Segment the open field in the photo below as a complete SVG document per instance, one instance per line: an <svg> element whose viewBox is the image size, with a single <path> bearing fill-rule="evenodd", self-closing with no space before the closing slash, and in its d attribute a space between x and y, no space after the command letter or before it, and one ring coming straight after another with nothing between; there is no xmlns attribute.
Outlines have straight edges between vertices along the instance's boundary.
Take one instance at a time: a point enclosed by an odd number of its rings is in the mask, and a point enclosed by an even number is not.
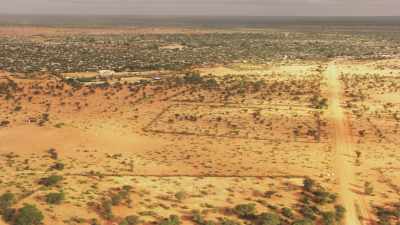
<svg viewBox="0 0 400 225"><path fill-rule="evenodd" d="M209 225L229 225L252 224L257 225L360 224L397 224L399 220L400 175L397 133L400 128L400 59L397 32L386 38L373 31L356 33L347 32L326 32L255 29L250 32L239 29L225 30L199 30L163 28L134 29L74 28L8 28L0 28L0 204L1 223L19 225L25 206L39 210L44 224L149 224L172 225L186 224Z"/></svg>

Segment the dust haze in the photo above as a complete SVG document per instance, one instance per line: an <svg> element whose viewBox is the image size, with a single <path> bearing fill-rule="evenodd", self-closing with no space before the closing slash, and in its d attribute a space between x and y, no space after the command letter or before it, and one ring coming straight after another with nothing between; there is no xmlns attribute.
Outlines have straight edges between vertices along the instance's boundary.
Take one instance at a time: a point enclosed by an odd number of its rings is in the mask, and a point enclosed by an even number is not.
<svg viewBox="0 0 400 225"><path fill-rule="evenodd" d="M206 0L202 1L190 0L119 0L115 1L103 0L73 0L69 1L55 0L16 0L12 1L8 0L2 0L1 3L0 13L5 14L76 14L91 15L95 14L108 15L183 15L218 15L223 16L229 15L252 16L399 16L400 2L395 0L383 0L379 1L367 0L286 0L282 1L274 0Z"/></svg>

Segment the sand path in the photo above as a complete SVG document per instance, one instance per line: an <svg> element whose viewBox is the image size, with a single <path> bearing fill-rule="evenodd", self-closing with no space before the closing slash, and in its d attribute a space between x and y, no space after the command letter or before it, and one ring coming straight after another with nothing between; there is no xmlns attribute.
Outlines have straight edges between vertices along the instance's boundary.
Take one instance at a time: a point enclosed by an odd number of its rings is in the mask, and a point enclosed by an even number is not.
<svg viewBox="0 0 400 225"><path fill-rule="evenodd" d="M351 142L351 136L348 123L345 116L343 109L340 103L342 96L342 88L336 68L335 61L329 64L325 74L328 86L329 102L329 111L333 126L333 141L334 145L333 147L336 153L335 160L335 169L337 178L339 182L339 195L343 205L346 209L346 213L344 221L344 224L349 225L360 225L362 224L358 218L357 206L359 203L357 194L352 191L356 182L356 176L354 172L354 164L353 159L354 151Z"/></svg>

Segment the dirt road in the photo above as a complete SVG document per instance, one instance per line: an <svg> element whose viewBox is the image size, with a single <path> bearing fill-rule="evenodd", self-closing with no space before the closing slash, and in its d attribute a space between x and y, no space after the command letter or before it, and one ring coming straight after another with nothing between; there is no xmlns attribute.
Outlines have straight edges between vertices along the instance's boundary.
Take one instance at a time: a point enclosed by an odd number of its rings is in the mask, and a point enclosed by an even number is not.
<svg viewBox="0 0 400 225"><path fill-rule="evenodd" d="M356 180L356 177L354 173L354 165L351 157L354 153L351 142L351 136L344 112L340 102L341 102L342 90L341 83L336 68L335 62L329 63L329 65L325 74L328 86L329 102L329 111L333 126L333 135L334 149L336 153L335 164L336 175L339 182L339 195L342 202L347 211L344 221L346 225L362 225L358 218L356 206L357 202L357 195L351 190Z"/></svg>

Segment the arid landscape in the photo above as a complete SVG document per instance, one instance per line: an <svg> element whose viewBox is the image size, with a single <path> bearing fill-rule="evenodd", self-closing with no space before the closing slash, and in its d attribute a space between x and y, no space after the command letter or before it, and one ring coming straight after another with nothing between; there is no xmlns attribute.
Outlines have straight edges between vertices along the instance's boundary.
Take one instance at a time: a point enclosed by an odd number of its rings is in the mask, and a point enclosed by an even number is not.
<svg viewBox="0 0 400 225"><path fill-rule="evenodd" d="M400 32L382 33L382 29L359 27L351 29L336 26L329 32L317 27L255 28L210 28L168 27L70 28L6 26L0 28L0 206L1 224L23 225L46 224L134 225L145 224L176 225L184 224L207 225L374 225L400 225L400 155L398 138L400 131Z"/></svg>

